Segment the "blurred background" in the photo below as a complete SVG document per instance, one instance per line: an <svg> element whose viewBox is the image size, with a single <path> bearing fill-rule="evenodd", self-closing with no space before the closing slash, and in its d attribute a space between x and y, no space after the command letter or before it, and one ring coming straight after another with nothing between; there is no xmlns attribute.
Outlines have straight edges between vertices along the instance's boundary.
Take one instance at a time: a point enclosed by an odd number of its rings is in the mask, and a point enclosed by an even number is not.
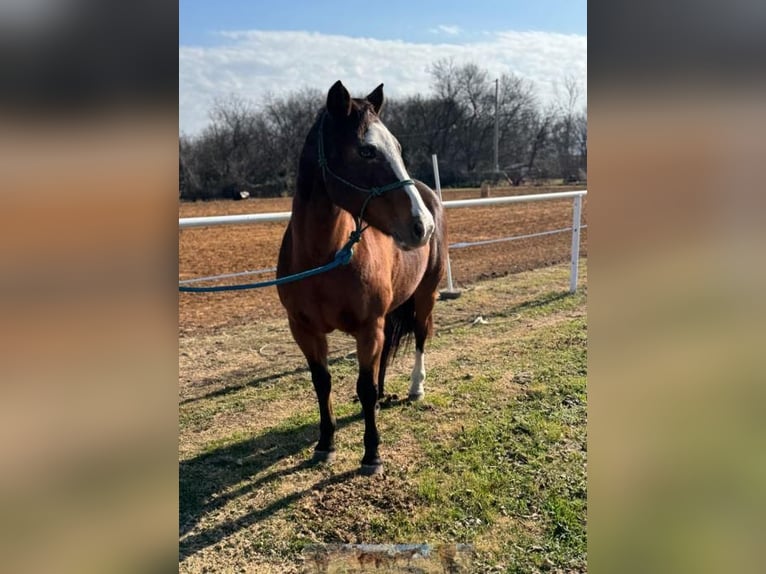
<svg viewBox="0 0 766 574"><path fill-rule="evenodd" d="M763 407L766 393L763 365L766 271L763 249L766 244L763 135L766 124L764 61L766 40L759 30L766 20L764 3L742 1L727 3L682 1L634 5L589 2L590 243L589 248L589 567L594 572L740 572L760 569L758 525L764 518L766 468Z"/></svg>
<svg viewBox="0 0 766 574"><path fill-rule="evenodd" d="M0 570L7 572L110 572L168 570L176 561L177 497L176 380L177 372L175 292L177 171L177 3L143 1L125 3L82 0L5 0L0 5L0 383Z"/></svg>

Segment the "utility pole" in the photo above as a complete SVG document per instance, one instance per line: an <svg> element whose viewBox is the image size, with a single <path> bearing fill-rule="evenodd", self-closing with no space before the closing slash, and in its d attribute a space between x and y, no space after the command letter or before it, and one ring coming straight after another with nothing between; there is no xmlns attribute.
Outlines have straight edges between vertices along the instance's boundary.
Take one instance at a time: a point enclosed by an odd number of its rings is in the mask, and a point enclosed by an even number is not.
<svg viewBox="0 0 766 574"><path fill-rule="evenodd" d="M499 174L498 144L499 136L499 124L498 109L499 105L498 90L498 78L495 81L495 102L494 125L494 172Z"/></svg>

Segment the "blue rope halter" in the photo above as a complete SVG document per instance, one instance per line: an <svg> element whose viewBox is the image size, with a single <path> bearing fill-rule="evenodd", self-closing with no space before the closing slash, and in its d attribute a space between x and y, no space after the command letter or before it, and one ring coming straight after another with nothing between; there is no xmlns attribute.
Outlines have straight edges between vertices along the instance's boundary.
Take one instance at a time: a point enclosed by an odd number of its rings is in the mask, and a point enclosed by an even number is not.
<svg viewBox="0 0 766 574"><path fill-rule="evenodd" d="M320 120L317 148L319 165L322 170L322 176L326 183L328 174L345 185L357 191L367 194L356 220L356 229L352 231L348 240L335 255L333 260L325 265L280 278L254 283L200 287L192 287L179 285L179 292L216 292L242 290L260 288L285 284L297 281L326 272L349 263L353 255L353 246L361 240L362 234L369 226L362 223L364 213L369 203L373 198L381 196L386 192L408 185L414 185L414 181L410 179L401 180L381 187L364 188L356 185L340 176L330 169L324 149L324 122L328 111L324 111Z"/></svg>

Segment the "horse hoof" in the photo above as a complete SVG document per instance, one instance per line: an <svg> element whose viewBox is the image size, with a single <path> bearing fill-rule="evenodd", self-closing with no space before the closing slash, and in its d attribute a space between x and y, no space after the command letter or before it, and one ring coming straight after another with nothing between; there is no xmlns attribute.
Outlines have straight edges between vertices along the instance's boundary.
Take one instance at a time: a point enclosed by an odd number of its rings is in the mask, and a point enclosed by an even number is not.
<svg viewBox="0 0 766 574"><path fill-rule="evenodd" d="M415 402L420 401L424 398L425 394L424 392L420 392L422 393L413 394L409 394L408 396L408 400L412 402Z"/></svg>
<svg viewBox="0 0 766 574"><path fill-rule="evenodd" d="M317 463L332 463L335 459L336 455L335 451L323 451L315 450L312 458L312 462Z"/></svg>
<svg viewBox="0 0 766 574"><path fill-rule="evenodd" d="M397 405L401 402L397 394L389 394L379 398L378 404L382 408L386 408L391 407Z"/></svg>
<svg viewBox="0 0 766 574"><path fill-rule="evenodd" d="M383 464L376 464L372 465L362 464L359 471L360 475L367 476L378 475L383 473Z"/></svg>

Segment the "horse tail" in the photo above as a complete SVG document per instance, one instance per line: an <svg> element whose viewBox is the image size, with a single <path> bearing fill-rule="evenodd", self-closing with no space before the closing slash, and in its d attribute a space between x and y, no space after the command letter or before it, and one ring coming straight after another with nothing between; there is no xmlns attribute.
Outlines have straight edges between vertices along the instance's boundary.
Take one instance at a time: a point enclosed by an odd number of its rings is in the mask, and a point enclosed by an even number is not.
<svg viewBox="0 0 766 574"><path fill-rule="evenodd" d="M389 363L396 355L398 350L402 345L406 346L410 342L415 330L415 308L414 297L410 297L407 301L386 315L384 331L385 339L385 348L389 349L386 359Z"/></svg>

